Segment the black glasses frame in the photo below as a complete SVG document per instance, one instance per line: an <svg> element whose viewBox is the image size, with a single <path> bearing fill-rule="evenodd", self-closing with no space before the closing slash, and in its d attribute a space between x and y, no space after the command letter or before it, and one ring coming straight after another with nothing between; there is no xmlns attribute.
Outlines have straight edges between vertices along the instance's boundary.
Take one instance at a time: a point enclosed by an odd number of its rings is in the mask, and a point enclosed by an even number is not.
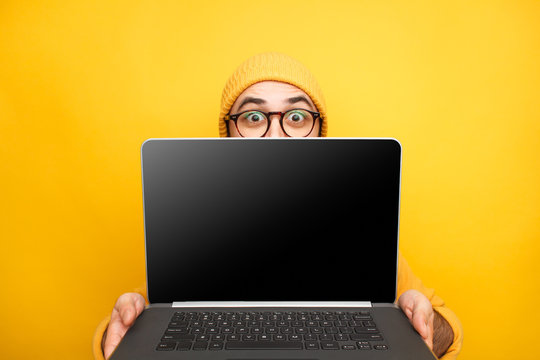
<svg viewBox="0 0 540 360"><path fill-rule="evenodd" d="M317 119L320 118L321 121L323 121L323 117L321 116L319 112L314 112L306 109L298 108L296 109L290 109L283 112L279 111L275 112L266 112L259 110L246 110L239 113L233 114L227 114L224 119L226 121L233 121L237 130L241 137L244 137L238 128L237 123L237 119L243 114L249 112L258 112L266 116L267 120L268 119L266 131L259 137L264 137L268 131L271 124L271 120L270 116L275 115L279 115L280 117L279 123L283 132L289 137L293 137L287 133L283 125L283 120L285 114L291 111L298 110L306 111L313 116L313 122L312 127L308 133L305 137L309 136L313 130ZM322 123L321 126L322 129Z"/></svg>

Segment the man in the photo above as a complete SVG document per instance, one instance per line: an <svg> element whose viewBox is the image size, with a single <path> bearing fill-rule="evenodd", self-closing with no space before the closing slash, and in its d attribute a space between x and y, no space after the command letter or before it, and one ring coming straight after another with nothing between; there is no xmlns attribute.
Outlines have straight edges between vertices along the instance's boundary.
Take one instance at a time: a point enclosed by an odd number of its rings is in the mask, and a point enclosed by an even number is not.
<svg viewBox="0 0 540 360"><path fill-rule="evenodd" d="M326 136L328 123L325 102L321 91L313 75L298 61L280 53L265 53L256 55L242 63L227 82L223 91L219 121L219 129L221 137L309 137ZM453 312L444 306L443 300L434 294L434 290L425 288L422 283L413 273L404 258L399 254L398 266L397 303L417 331L437 356L445 360L455 359L462 347L462 328L459 320ZM94 352L96 359L108 358L114 350L128 329L143 310L146 303L146 290L142 287L136 291L120 295L114 307L111 316L103 320L96 331L94 338Z"/></svg>

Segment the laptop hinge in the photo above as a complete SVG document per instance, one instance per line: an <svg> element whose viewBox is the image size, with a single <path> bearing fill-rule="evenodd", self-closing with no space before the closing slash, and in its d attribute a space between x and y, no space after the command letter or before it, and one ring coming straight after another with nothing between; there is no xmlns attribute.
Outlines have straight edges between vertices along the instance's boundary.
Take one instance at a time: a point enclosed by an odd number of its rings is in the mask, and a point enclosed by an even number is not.
<svg viewBox="0 0 540 360"><path fill-rule="evenodd" d="M172 307L192 308L199 307L373 307L370 301L351 302L347 301L341 302L283 302L276 301L270 302L246 301L223 301L207 302L201 301L203 302L173 302Z"/></svg>

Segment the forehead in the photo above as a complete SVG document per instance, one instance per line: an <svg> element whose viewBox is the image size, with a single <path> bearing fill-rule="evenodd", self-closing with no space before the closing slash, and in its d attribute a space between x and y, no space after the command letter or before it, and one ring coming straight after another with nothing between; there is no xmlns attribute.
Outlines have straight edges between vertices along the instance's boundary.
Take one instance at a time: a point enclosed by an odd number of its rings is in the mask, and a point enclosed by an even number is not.
<svg viewBox="0 0 540 360"><path fill-rule="evenodd" d="M250 96L264 99L268 101L280 101L294 96L303 95L312 102L310 97L301 89L291 84L277 81L263 81L254 84L245 89L237 98L237 102L245 97Z"/></svg>

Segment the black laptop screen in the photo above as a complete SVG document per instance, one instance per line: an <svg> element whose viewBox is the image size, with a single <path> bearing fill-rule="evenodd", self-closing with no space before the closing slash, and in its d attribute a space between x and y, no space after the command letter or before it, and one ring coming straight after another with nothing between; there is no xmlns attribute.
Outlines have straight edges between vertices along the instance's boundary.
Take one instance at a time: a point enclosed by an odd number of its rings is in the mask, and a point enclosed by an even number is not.
<svg viewBox="0 0 540 360"><path fill-rule="evenodd" d="M143 178L148 294L151 303L167 303L175 301L357 301L390 302L395 300L396 278L401 148L397 141L389 139L228 139L158 139L145 141L142 148Z"/></svg>

